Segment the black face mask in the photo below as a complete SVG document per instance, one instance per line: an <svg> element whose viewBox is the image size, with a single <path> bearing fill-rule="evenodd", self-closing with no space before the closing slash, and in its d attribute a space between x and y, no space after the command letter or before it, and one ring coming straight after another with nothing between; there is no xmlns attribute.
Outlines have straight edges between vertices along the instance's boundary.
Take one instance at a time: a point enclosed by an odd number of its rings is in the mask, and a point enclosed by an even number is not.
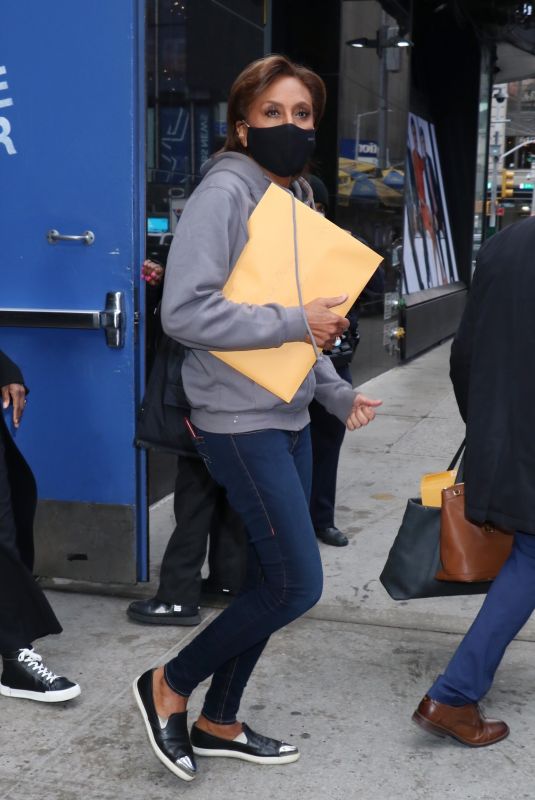
<svg viewBox="0 0 535 800"><path fill-rule="evenodd" d="M304 129L292 124L283 124L271 127L252 127L248 126L247 149L254 160L268 171L280 177L288 177L300 174L315 148L315 133L313 129Z"/></svg>

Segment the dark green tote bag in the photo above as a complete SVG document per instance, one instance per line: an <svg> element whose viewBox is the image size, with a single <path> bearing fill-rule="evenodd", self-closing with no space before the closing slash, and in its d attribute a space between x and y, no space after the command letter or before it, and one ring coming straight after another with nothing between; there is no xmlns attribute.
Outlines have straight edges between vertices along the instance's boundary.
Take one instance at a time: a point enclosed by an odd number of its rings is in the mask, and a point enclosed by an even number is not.
<svg viewBox="0 0 535 800"><path fill-rule="evenodd" d="M472 583L441 581L435 579L435 575L441 567L440 556L440 534L441 508L435 507L423 506L419 498L413 498L408 501L403 519L390 551L384 568L379 579L393 600L402 600L431 597L479 594L487 593L491 582ZM447 469L453 469L464 450L464 441Z"/></svg>

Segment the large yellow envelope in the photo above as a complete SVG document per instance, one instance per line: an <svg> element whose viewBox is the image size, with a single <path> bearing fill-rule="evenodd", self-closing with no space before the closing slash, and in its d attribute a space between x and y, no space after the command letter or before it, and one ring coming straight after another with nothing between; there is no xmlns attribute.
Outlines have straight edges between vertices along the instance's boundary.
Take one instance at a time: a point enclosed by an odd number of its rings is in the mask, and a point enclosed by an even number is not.
<svg viewBox="0 0 535 800"><path fill-rule="evenodd" d="M436 473L432 473L422 476L420 483L420 495L423 506L437 507L441 507L442 503L442 490L452 486L456 483L457 469Z"/></svg>
<svg viewBox="0 0 535 800"><path fill-rule="evenodd" d="M299 306L295 269L292 211L292 198L288 192L272 183L250 217L248 225L249 238L223 290L225 297L232 302L262 305L273 301L287 307ZM382 260L381 256L301 202L296 201L296 213L300 279L304 304L318 297L333 297L348 294L348 300L336 309L336 314L345 315L365 286ZM289 403L315 362L315 354L311 345L304 342L290 342L278 348L234 351L212 351L212 354L285 401Z"/></svg>

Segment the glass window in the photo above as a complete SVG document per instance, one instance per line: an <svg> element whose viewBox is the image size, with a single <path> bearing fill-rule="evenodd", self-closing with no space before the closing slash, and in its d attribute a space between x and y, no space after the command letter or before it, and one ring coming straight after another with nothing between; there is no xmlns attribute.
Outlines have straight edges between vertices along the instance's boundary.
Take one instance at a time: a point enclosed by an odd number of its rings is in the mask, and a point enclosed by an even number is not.
<svg viewBox="0 0 535 800"><path fill-rule="evenodd" d="M146 0L146 57L147 127L146 131L147 203L147 227L146 256L165 265L174 230L187 198L199 180L201 164L222 146L226 133L226 101L232 81L248 63L263 55L267 0ZM148 455L150 496L151 502L174 490L177 457L151 450ZM161 286L145 285L146 374L150 373L161 331L156 311L161 297Z"/></svg>
<svg viewBox="0 0 535 800"><path fill-rule="evenodd" d="M489 106L491 63L491 48L483 48L481 64L478 121L478 137L476 161L476 175L472 264L472 271L475 266L475 261L483 240L484 223L486 210L485 204L487 171L487 162L489 127Z"/></svg>
<svg viewBox="0 0 535 800"><path fill-rule="evenodd" d="M386 12L379 1L346 0L342 6L341 63L339 118L339 177L336 222L384 256L384 262L358 301L360 342L353 364L353 377L357 384L391 367L393 355L397 354L396 337L391 335L397 327L397 303L400 287L400 253L402 240L409 85L409 15L402 11L397 19Z"/></svg>
<svg viewBox="0 0 535 800"><path fill-rule="evenodd" d="M226 100L232 81L246 64L264 54L265 0L147 0L147 216L164 213L169 215L170 230L174 231L185 201L198 181L202 163L223 144L226 132Z"/></svg>

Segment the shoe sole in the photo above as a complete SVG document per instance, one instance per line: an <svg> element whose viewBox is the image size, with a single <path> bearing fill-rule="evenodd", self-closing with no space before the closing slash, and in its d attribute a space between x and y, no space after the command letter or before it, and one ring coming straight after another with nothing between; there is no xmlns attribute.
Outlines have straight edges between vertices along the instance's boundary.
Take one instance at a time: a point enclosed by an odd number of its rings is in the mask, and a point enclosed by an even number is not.
<svg viewBox="0 0 535 800"><path fill-rule="evenodd" d="M428 720L416 711L412 716L412 721L414 722L427 732L441 738L451 738L464 745L473 748L479 748L489 746L497 743L505 739L510 733L509 729L501 736L491 741L479 744L470 742L455 734L449 730Z"/></svg>
<svg viewBox="0 0 535 800"><path fill-rule="evenodd" d="M329 538L324 538L323 536L316 534L316 538L318 539L323 543L329 546L342 547L346 546L350 543L346 536L345 540L333 540Z"/></svg>
<svg viewBox="0 0 535 800"><path fill-rule="evenodd" d="M133 612L127 611L127 615L131 620L145 624L162 625L187 626L194 626L200 624L201 620L201 616L178 618L180 617L165 617L158 615L144 615Z"/></svg>
<svg viewBox="0 0 535 800"><path fill-rule="evenodd" d="M15 698L32 700L40 702L51 703L68 701L80 695L81 691L80 687L77 685L68 689L51 692L39 692L27 690L21 690L6 686L0 683L0 695Z"/></svg>
<svg viewBox="0 0 535 800"><path fill-rule="evenodd" d="M139 678L136 678L132 686L134 697L141 713L152 750L161 763L168 768L171 772L184 781L192 781L196 776L189 773L179 767L162 753L155 740L149 720L142 700L138 690L137 685Z"/></svg>
<svg viewBox="0 0 535 800"><path fill-rule="evenodd" d="M325 539L321 539L321 537L316 537L320 539L320 541L328 546L340 547L344 547L348 545L350 543L347 541L342 543L338 542L326 541Z"/></svg>
<svg viewBox="0 0 535 800"><path fill-rule="evenodd" d="M194 753L199 756L214 757L224 757L233 758L253 763L265 765L275 764L280 765L295 762L300 758L300 752L289 754L284 756L272 757L263 757L232 750L204 748L193 746Z"/></svg>

